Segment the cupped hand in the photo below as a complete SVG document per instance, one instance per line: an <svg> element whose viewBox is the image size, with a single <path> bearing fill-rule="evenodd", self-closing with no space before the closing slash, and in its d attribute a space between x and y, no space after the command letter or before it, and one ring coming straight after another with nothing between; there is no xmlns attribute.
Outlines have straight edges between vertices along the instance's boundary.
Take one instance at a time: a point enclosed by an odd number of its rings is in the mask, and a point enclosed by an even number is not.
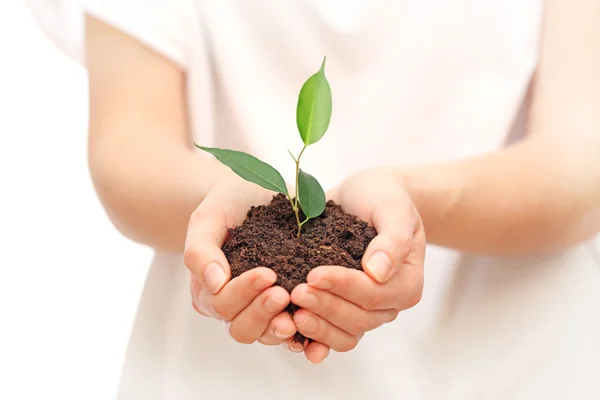
<svg viewBox="0 0 600 400"><path fill-rule="evenodd" d="M343 207L346 212L354 214L374 227L378 234L369 245L362 260L363 271L337 266L319 266L308 274L307 283L298 286L291 292L291 301L302 308L292 317L299 332L314 340L305 348L305 355L312 362L319 363L329 354L329 348L342 353L354 349L365 333L395 319L400 311L413 307L420 301L423 291L425 246L426 240L421 218L403 185L391 172L383 169L362 172L349 178L327 196Z"/></svg>
<svg viewBox="0 0 600 400"><path fill-rule="evenodd" d="M243 222L251 206L267 204L274 194L234 175L216 183L202 203L193 213L190 219L184 253L184 263L192 273L190 287L193 308L201 315L218 319L226 322L230 336L238 342L250 344L256 341L268 345L278 345L297 332L289 313L282 312L291 300L288 292L281 287L273 286L277 277L272 270L265 268L256 268L248 271L233 279L228 261L221 249L228 233L228 228L232 228Z"/></svg>

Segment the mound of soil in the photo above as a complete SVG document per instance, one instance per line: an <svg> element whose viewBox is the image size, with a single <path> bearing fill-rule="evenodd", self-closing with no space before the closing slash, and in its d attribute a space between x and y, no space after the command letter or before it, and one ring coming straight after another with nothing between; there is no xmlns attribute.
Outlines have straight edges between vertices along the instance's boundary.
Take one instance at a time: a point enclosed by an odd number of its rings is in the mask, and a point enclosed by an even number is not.
<svg viewBox="0 0 600 400"><path fill-rule="evenodd" d="M300 238L296 238L297 226L294 212L288 199L283 194L277 194L270 204L251 208L248 212L246 220L239 226L229 231L229 237L222 249L230 264L233 278L251 269L258 267L267 267L276 272L278 278L275 284L291 292L297 285L306 282L306 278L311 269L324 265L334 265L361 270L361 259L369 243L376 235L375 229L352 215L344 212L340 206L331 201L327 203L325 211L319 217L310 220L303 226ZM298 332L293 339L297 342L304 343L306 338ZM298 306L291 304L285 310L292 314L297 310Z"/></svg>

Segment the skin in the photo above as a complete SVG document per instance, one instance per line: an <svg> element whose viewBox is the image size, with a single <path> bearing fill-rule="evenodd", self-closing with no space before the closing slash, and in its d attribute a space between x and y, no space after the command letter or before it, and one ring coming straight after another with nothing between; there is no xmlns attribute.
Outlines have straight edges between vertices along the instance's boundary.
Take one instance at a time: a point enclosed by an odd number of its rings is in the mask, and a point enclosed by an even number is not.
<svg viewBox="0 0 600 400"><path fill-rule="evenodd" d="M600 230L600 74L600 5L594 0L547 1L539 65L534 82L527 138L511 146L479 157L409 169L374 169L349 177L327 196L375 226L379 234L369 247L362 265L367 274L334 266L318 267L309 274L307 283L296 288L290 295L271 285L275 278L271 271L258 268L230 281L229 266L220 249L228 228L240 223L250 205L266 203L272 194L239 179L213 159L200 156L191 149L185 99L185 73L180 68L128 36L92 18L87 18L87 38L90 97L89 159L91 175L99 197L113 223L125 236L163 251L184 251L185 264L191 272L192 305L200 314L227 321L230 333L238 342L291 346L291 350L302 351L311 362L320 363L330 351L351 351L366 332L393 320L400 311L416 305L422 295L425 231L428 242L470 252L499 255L551 252L586 241ZM305 348L286 341L297 330L316 340ZM290 300L304 308L292 318L280 312ZM370 258L381 251L385 257Z"/></svg>
<svg viewBox="0 0 600 400"><path fill-rule="evenodd" d="M258 190L256 185L246 182L231 174L215 184L198 207L192 214L185 243L184 262L191 272L191 285L192 303L198 314L219 319L227 322L229 334L238 342L248 344L257 341L267 345L277 345L294 335L296 329L290 315L282 312L291 300L289 294L282 287L270 287L276 282L276 274L271 270L264 268L256 268L230 280L231 274L229 265L221 249L227 234L227 227L234 227L243 222L247 211L251 205L268 203L273 194L265 190Z"/></svg>

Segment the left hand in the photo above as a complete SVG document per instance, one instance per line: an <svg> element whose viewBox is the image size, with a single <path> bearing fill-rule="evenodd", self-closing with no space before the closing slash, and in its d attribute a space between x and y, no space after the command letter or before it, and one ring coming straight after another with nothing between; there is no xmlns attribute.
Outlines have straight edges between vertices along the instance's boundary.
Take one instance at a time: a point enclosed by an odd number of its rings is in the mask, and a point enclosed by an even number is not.
<svg viewBox="0 0 600 400"><path fill-rule="evenodd" d="M291 292L291 301L302 308L294 314L294 321L300 333L314 340L305 348L305 355L312 363L320 363L328 354L330 349L340 352L353 350L365 333L395 319L400 311L413 307L420 301L423 292L425 244L426 240L422 221L415 206L400 181L386 170L378 169L359 173L347 179L338 187L328 194L328 198L333 200L347 212L357 216L374 227L378 234L369 245L363 257L362 265L365 272L338 266L319 266L308 274L307 283L298 286Z"/></svg>

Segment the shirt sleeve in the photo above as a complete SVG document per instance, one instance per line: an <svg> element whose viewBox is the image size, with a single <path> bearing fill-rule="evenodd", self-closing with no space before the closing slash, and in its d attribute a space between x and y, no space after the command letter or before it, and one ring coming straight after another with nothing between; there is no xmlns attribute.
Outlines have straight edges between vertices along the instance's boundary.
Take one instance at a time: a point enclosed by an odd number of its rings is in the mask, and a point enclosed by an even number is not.
<svg viewBox="0 0 600 400"><path fill-rule="evenodd" d="M187 0L83 0L83 12L110 25L134 38L158 53L185 69L187 56L186 45L186 25L184 15L186 10L182 2Z"/></svg>
<svg viewBox="0 0 600 400"><path fill-rule="evenodd" d="M82 65L84 65L84 58L83 45L84 41L82 3L83 0L25 0L28 8L34 20L51 42L59 49L67 55Z"/></svg>

